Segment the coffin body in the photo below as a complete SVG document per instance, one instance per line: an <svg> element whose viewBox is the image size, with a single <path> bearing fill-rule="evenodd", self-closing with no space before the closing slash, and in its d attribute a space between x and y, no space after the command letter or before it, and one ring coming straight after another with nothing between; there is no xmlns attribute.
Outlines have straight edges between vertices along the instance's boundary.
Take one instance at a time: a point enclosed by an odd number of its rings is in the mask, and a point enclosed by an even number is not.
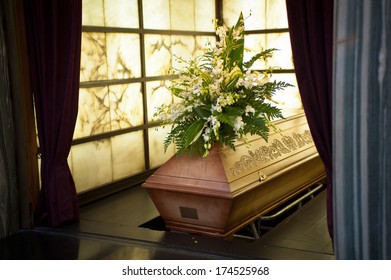
<svg viewBox="0 0 391 280"><path fill-rule="evenodd" d="M236 151L226 148L214 147L207 158L192 156L174 156L149 177L143 185L146 189L169 230L177 231L227 238L240 229L316 183L325 179L325 171L313 142L304 113L274 122L279 131L270 134L268 142L259 137L249 138L250 146L240 142L236 146Z"/></svg>

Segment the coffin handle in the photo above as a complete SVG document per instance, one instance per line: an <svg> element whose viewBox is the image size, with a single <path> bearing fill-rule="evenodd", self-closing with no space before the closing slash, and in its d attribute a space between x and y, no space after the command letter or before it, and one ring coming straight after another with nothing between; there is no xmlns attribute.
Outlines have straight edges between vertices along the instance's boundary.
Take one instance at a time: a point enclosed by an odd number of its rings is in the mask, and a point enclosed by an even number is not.
<svg viewBox="0 0 391 280"><path fill-rule="evenodd" d="M260 172L258 172L260 182L261 181L262 182L267 180L267 175Z"/></svg>

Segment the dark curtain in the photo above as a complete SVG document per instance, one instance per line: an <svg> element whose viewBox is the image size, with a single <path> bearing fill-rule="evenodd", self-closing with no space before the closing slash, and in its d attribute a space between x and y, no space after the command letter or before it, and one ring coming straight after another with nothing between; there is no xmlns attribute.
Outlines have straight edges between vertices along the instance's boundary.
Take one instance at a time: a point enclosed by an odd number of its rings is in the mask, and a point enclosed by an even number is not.
<svg viewBox="0 0 391 280"><path fill-rule="evenodd" d="M34 95L41 160L41 178L42 184L35 216L37 225L57 226L72 221L79 221L78 201L75 186L67 161L77 116L80 67L81 39L81 25L82 5L81 0L24 0L25 8L32 87Z"/></svg>
<svg viewBox="0 0 391 280"><path fill-rule="evenodd" d="M320 157L324 164L327 177L327 218L330 235L333 236L332 189L332 88L333 22L333 0L286 0L289 28L295 71L304 109L312 135Z"/></svg>
<svg viewBox="0 0 391 280"><path fill-rule="evenodd" d="M0 1L0 239L4 237L12 234L18 231L17 186L15 144L14 129L12 115L11 92L11 88L9 80L9 73L8 69L9 61L9 56L6 42L4 5Z"/></svg>

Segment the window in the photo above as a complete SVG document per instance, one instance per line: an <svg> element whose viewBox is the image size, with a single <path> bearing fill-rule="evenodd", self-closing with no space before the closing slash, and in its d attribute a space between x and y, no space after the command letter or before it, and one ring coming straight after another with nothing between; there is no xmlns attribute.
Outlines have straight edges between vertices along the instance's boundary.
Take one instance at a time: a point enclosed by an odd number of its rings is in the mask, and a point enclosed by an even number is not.
<svg viewBox="0 0 391 280"><path fill-rule="evenodd" d="M232 26L235 22L240 12L242 12L245 19L245 27L246 31L245 42L245 47L250 50L254 50L274 48L278 49L267 63L255 63L253 68L260 70L276 66L281 67L275 69L273 74L277 80L281 80L289 83L295 86L282 91L273 98L285 109L297 109L302 107L294 70L293 61L289 34L285 0L250 0L246 1L234 0L223 0L223 10L222 12L224 21L228 26ZM251 57L253 52L249 51L246 61Z"/></svg>
<svg viewBox="0 0 391 280"><path fill-rule="evenodd" d="M174 148L164 153L163 148L163 140L167 132L163 129L156 130L158 124L153 121L153 115L157 106L164 102L172 102L172 97L169 91L170 80L174 78L168 70L179 67L174 56L187 59L200 53L208 40L215 41L215 35L212 20L222 13L226 25L232 25L242 10L245 17L251 14L246 20L246 45L249 49L274 47L280 49L267 65L261 63L254 66L258 69L264 69L272 64L283 67L274 71L279 78L296 85L292 62L284 0L244 1L222 0L83 0L83 25L80 84L79 111L72 148L68 160L79 194L99 187L117 184L125 180L132 182L133 177L145 174L162 164L174 154ZM296 87L288 94L293 97L298 96ZM286 98L277 96L275 101L285 103ZM223 7L221 12L215 7Z"/></svg>

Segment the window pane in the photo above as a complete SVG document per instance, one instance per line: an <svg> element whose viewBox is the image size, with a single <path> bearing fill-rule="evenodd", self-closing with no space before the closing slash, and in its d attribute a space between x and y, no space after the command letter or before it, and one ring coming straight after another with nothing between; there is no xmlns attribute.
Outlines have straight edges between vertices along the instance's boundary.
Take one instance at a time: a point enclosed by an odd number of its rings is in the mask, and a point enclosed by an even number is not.
<svg viewBox="0 0 391 280"><path fill-rule="evenodd" d="M82 42L80 74L80 81L92 81L105 80L108 78L107 69L107 58L105 50L106 50L106 35L103 33L96 33L82 32Z"/></svg>
<svg viewBox="0 0 391 280"><path fill-rule="evenodd" d="M139 35L134 34L104 33L91 33L83 32L82 42L81 65L81 82L86 81L94 81L112 79L123 79L141 76Z"/></svg>
<svg viewBox="0 0 391 280"><path fill-rule="evenodd" d="M143 6L144 18L143 16L144 24L144 28L149 29L159 29L170 30L170 8L169 1L165 0L143 0Z"/></svg>
<svg viewBox="0 0 391 280"><path fill-rule="evenodd" d="M149 76L167 75L171 67L171 54L170 50L171 46L171 36L167 35L145 35L145 46L146 68L146 75Z"/></svg>
<svg viewBox="0 0 391 280"><path fill-rule="evenodd" d="M212 21L212 20L216 18L215 1L213 0L204 1L200 1L194 0L195 4L195 30L198 31L209 31L214 32L214 25Z"/></svg>
<svg viewBox="0 0 391 280"><path fill-rule="evenodd" d="M153 116L156 112L156 108L161 106L163 104L169 104L173 101L173 97L169 89L169 86L170 82L168 81L156 81L154 82L148 82L146 85L147 95L148 117L148 122L153 122Z"/></svg>
<svg viewBox="0 0 391 280"><path fill-rule="evenodd" d="M111 143L110 138L105 140L97 141L72 146L68 161L72 162L72 173L76 186L77 193L83 192L92 188L113 181Z"/></svg>
<svg viewBox="0 0 391 280"><path fill-rule="evenodd" d="M141 86L138 82L137 84L128 84L111 86L109 87L110 95L110 104L111 130L123 129L124 128L132 127L143 124L143 99L141 91Z"/></svg>
<svg viewBox="0 0 391 280"><path fill-rule="evenodd" d="M73 139L90 136L119 129L131 127L143 124L143 103L141 89L141 84L130 84L109 86L105 87L85 88L80 89L79 94L79 111Z"/></svg>
<svg viewBox="0 0 391 280"><path fill-rule="evenodd" d="M265 49L275 48L277 49L274 53L273 57L268 59L266 64L263 60L257 60L253 65L252 69L265 69L268 67L274 67L276 66L283 69L294 69L292 58L292 54L291 49L289 33L275 33L273 34L254 34L245 36L245 46L247 50L244 57L245 61L250 60L252 56L261 51Z"/></svg>
<svg viewBox="0 0 391 280"><path fill-rule="evenodd" d="M255 34L253 35L246 35L245 38L245 47L246 51L244 54L244 59L245 61L249 61L254 55L266 49L266 35L264 34ZM258 59L253 65L251 68L254 69L266 69L266 65L265 61Z"/></svg>
<svg viewBox="0 0 391 280"><path fill-rule="evenodd" d="M138 21L138 15L137 0L82 0L82 9L83 13L82 18L82 24L85 26L97 26L120 27L136 28L139 26Z"/></svg>
<svg viewBox="0 0 391 280"><path fill-rule="evenodd" d="M80 89L79 94L79 108L74 135L74 139L93 135L101 133L110 131L110 112L109 103L108 87L98 87L96 88Z"/></svg>
<svg viewBox="0 0 391 280"><path fill-rule="evenodd" d="M215 17L215 0L205 0L201 1L195 0L148 0L143 0L144 20L144 28L149 29L173 30L206 31L214 32L214 26L212 21Z"/></svg>
<svg viewBox="0 0 391 280"><path fill-rule="evenodd" d="M190 0L186 1L180 0L170 0L170 9L171 13L170 15L171 25L171 29L176 30L195 30L195 24L194 1Z"/></svg>
<svg viewBox="0 0 391 280"><path fill-rule="evenodd" d="M266 17L265 13L266 7L265 0L248 0L244 1L240 0L223 0L223 19L225 24L229 26L236 24L236 23L241 11L245 19L245 30L266 29Z"/></svg>
<svg viewBox="0 0 391 280"><path fill-rule="evenodd" d="M183 63L180 63L180 60L176 59L176 57L180 58L186 61L193 59L198 56L202 55L207 47L208 42L215 46L216 37L208 36L172 36L171 43L172 43L171 48L171 52L173 56L172 63L172 67L175 69L180 69L184 67Z"/></svg>
<svg viewBox="0 0 391 280"><path fill-rule="evenodd" d="M137 174L145 170L143 142L143 132L139 131L113 137L103 140L90 142L72 146L68 160L70 164L73 177L75 181L76 187L78 193L89 190L97 186L106 184L115 180Z"/></svg>
<svg viewBox="0 0 391 280"><path fill-rule="evenodd" d="M82 3L82 25L86 26L104 26L104 15L103 4L103 0L83 0Z"/></svg>
<svg viewBox="0 0 391 280"><path fill-rule="evenodd" d="M149 136L149 144L150 158L150 162L151 168L155 168L164 163L175 154L175 145L170 145L165 153L164 151L164 141L167 135L170 130L170 126L165 126L167 127L151 128L148 130Z"/></svg>
<svg viewBox="0 0 391 280"><path fill-rule="evenodd" d="M240 12L242 12L245 19L245 26L246 30L266 29L287 28L288 26L285 0L275 0L271 1L259 0L249 0L245 1L237 0L223 0L223 9L224 21L229 27L235 24Z"/></svg>
<svg viewBox="0 0 391 280"><path fill-rule="evenodd" d="M275 0L273 1L266 1L267 9L266 13L267 17L266 28L270 29L281 28L287 28L288 24L285 0Z"/></svg>
<svg viewBox="0 0 391 280"><path fill-rule="evenodd" d="M107 40L107 49L108 71L108 79L124 79L129 78L140 77L141 73L140 60L140 48L139 35L134 34L108 33L106 34Z"/></svg>
<svg viewBox="0 0 391 280"><path fill-rule="evenodd" d="M267 34L267 48L275 48L279 50L275 51L273 57L269 59L267 64L272 67L276 66L280 67L284 69L294 69L293 62L291 47L289 33L277 33L273 34Z"/></svg>
<svg viewBox="0 0 391 280"><path fill-rule="evenodd" d="M283 81L289 83L293 85L293 87L289 87L284 89L284 90L277 91L273 98L273 100L277 102L279 105L281 107L288 110L293 109L301 109L302 105L298 87L297 84L296 77L294 73L290 74L273 74L271 80Z"/></svg>
<svg viewBox="0 0 391 280"><path fill-rule="evenodd" d="M113 180L117 180L126 177L137 174L145 170L144 149L143 135L143 131L138 131L117 136L111 138L112 148L112 156L113 176Z"/></svg>
<svg viewBox="0 0 391 280"><path fill-rule="evenodd" d="M137 0L104 0L105 12L105 26L112 27L118 27L137 28L139 27L138 18L138 9Z"/></svg>
<svg viewBox="0 0 391 280"><path fill-rule="evenodd" d="M196 42L194 36L172 36L172 41L171 50L173 55L183 59L186 60L193 58L197 48Z"/></svg>

